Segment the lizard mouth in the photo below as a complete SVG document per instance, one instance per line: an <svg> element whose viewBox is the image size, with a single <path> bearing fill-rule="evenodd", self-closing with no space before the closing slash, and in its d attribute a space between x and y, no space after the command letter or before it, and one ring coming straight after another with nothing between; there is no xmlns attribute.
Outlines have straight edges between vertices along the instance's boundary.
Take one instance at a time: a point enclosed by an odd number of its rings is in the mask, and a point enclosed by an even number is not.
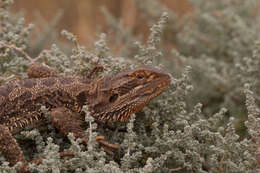
<svg viewBox="0 0 260 173"><path fill-rule="evenodd" d="M138 99L137 99L138 105L136 110L131 113L136 113L138 112L151 101L151 100L159 95L169 87L171 80L169 75L167 74L163 74L160 80L150 83L149 83L144 87L145 88L141 90L137 93L142 93L142 96L137 98L140 98Z"/></svg>
<svg viewBox="0 0 260 173"><path fill-rule="evenodd" d="M170 84L171 80L169 75L167 74L161 74L161 75L159 79L160 80L156 80L152 82L150 82L145 85L138 91L136 91L136 93L140 93L140 95L149 97L151 99L157 96L167 89Z"/></svg>

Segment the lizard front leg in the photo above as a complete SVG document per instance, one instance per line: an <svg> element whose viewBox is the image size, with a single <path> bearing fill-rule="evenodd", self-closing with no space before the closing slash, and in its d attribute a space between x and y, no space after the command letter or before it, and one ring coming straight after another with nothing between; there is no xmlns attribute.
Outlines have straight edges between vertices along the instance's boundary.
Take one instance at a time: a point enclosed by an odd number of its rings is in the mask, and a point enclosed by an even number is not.
<svg viewBox="0 0 260 173"><path fill-rule="evenodd" d="M73 133L76 138L80 138L84 141L86 141L84 131L80 126L82 125L83 121L81 116L77 112L73 112L69 109L64 107L60 107L52 110L50 116L51 114L51 121L56 128L62 133L65 135L68 135L68 133Z"/></svg>
<svg viewBox="0 0 260 173"><path fill-rule="evenodd" d="M16 164L16 163L20 161L21 162L25 165L27 165L27 162L24 157L23 153L16 140L12 135L8 128L9 127L3 126L5 125L0 125L0 150L4 156L10 164L12 166Z"/></svg>
<svg viewBox="0 0 260 173"><path fill-rule="evenodd" d="M58 107L60 108L56 108L51 111L51 120L55 127L63 133L63 134L68 135L68 133L73 133L76 138L81 138L84 143L88 142L84 131L80 126L81 126L83 122L82 117L79 113L75 112L72 112L71 110L64 107ZM114 154L107 148L119 149L118 145L114 144L111 144L105 141L103 136L97 136L96 140L104 149L108 154Z"/></svg>

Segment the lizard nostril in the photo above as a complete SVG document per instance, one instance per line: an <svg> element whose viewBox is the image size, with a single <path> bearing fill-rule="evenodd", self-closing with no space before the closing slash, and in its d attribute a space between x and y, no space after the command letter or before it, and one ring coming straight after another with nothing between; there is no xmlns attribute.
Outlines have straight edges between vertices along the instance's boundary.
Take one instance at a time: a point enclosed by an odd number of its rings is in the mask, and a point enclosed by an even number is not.
<svg viewBox="0 0 260 173"><path fill-rule="evenodd" d="M118 97L118 94L114 94L109 98L109 102L112 103L116 101Z"/></svg>

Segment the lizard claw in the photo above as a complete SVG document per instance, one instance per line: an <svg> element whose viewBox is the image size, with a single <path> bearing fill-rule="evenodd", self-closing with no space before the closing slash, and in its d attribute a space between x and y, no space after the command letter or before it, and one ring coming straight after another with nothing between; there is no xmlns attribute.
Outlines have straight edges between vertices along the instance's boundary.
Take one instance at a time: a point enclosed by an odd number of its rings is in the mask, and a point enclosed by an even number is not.
<svg viewBox="0 0 260 173"><path fill-rule="evenodd" d="M113 144L108 142L104 140L104 136L98 136L97 135L96 140L103 148L106 153L112 156L115 154L109 149L113 149L118 150L119 148L120 147L116 144Z"/></svg>
<svg viewBox="0 0 260 173"><path fill-rule="evenodd" d="M104 150L107 154L113 156L114 154L111 150L111 149L118 150L119 148L120 147L116 144L109 143L109 142L105 140L104 136L98 136L97 135L96 140L99 144ZM87 144L87 140L88 141L84 136L82 139L81 137L82 142L85 144Z"/></svg>

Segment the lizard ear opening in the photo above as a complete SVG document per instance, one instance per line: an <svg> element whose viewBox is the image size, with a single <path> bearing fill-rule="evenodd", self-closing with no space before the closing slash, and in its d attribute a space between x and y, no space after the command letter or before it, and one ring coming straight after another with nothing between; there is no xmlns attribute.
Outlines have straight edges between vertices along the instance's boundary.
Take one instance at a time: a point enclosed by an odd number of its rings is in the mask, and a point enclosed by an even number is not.
<svg viewBox="0 0 260 173"><path fill-rule="evenodd" d="M110 96L109 101L111 103L115 102L117 100L118 96L118 94L112 94L114 95Z"/></svg>

